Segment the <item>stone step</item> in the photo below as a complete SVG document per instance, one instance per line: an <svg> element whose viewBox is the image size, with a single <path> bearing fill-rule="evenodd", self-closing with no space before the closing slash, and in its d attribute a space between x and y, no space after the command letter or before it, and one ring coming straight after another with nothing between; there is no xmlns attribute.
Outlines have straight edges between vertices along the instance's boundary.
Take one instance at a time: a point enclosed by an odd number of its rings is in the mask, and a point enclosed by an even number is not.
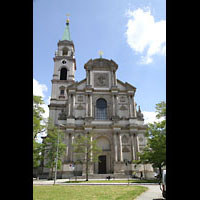
<svg viewBox="0 0 200 200"><path fill-rule="evenodd" d="M106 177L110 176L112 180L114 177L114 179L117 178L127 178L128 176L129 175L121 174L92 174L94 175L89 175L88 178L91 179L106 179ZM87 178L86 177L86 175L82 175L84 176L78 176L78 178L83 179Z"/></svg>

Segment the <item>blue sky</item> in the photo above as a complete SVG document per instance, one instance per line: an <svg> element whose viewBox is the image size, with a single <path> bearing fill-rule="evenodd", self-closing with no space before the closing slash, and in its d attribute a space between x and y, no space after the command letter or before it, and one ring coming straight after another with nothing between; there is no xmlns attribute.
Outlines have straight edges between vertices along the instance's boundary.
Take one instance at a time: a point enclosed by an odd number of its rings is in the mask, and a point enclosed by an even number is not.
<svg viewBox="0 0 200 200"><path fill-rule="evenodd" d="M66 19L66 14L70 13L70 34L75 46L75 56L77 69L75 75L76 82L84 79L86 75L84 68L84 64L90 59L94 59L99 57L98 53L100 49L104 52L103 57L110 60L114 60L118 65L117 78L124 82L128 82L137 88L135 98L137 105L140 105L142 111L146 114L155 112L155 104L166 99L166 57L165 53L166 43L165 32L166 28L166 0L103 0L99 1L95 0L35 0L33 3L33 67L34 89L36 96L41 93L47 105L51 94L51 82L53 75L54 64L53 59L57 46L57 42L61 39L64 32Z"/></svg>

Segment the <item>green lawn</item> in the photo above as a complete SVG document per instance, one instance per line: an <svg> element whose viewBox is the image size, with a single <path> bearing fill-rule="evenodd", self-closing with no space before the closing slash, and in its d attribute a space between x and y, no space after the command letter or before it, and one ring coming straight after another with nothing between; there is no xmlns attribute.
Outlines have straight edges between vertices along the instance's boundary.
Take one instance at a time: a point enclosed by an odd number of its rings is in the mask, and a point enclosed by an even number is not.
<svg viewBox="0 0 200 200"><path fill-rule="evenodd" d="M33 200L134 200L138 195L147 190L147 187L139 186L118 186L120 185L114 186L87 186L83 185L79 186L70 186L58 185L52 186L54 185L51 185L47 186L33 186Z"/></svg>

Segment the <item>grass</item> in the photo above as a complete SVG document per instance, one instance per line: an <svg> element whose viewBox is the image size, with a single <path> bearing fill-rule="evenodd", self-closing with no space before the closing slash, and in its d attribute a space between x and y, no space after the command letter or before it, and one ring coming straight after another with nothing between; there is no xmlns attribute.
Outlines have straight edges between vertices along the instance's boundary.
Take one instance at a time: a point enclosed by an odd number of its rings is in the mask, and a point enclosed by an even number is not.
<svg viewBox="0 0 200 200"><path fill-rule="evenodd" d="M128 183L128 180L88 180L90 181L80 180L76 181L70 180L72 181L67 181L63 183ZM158 180L154 179L155 180L145 180L136 179L132 180L129 180L129 183L158 183Z"/></svg>
<svg viewBox="0 0 200 200"><path fill-rule="evenodd" d="M50 185L48 186L33 186L33 200L133 200L139 195L143 192L147 190L147 187L139 186L118 186L120 185L114 186L83 186L74 186L54 185Z"/></svg>

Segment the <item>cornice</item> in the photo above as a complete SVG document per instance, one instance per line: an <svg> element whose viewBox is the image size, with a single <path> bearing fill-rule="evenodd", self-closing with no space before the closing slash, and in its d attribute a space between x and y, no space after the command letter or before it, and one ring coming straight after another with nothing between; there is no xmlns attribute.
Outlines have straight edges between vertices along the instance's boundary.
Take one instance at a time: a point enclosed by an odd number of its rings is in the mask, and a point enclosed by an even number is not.
<svg viewBox="0 0 200 200"><path fill-rule="evenodd" d="M71 60L75 62L75 58L71 57L73 56L68 56L64 55L66 56L59 56L53 57L54 62L55 61L64 59Z"/></svg>
<svg viewBox="0 0 200 200"><path fill-rule="evenodd" d="M65 45L70 45L74 47L74 45L73 41L65 40L59 40L57 44L58 46Z"/></svg>
<svg viewBox="0 0 200 200"><path fill-rule="evenodd" d="M62 80L56 79L52 79L51 82L54 83L71 83L72 84L76 82L73 80Z"/></svg>

